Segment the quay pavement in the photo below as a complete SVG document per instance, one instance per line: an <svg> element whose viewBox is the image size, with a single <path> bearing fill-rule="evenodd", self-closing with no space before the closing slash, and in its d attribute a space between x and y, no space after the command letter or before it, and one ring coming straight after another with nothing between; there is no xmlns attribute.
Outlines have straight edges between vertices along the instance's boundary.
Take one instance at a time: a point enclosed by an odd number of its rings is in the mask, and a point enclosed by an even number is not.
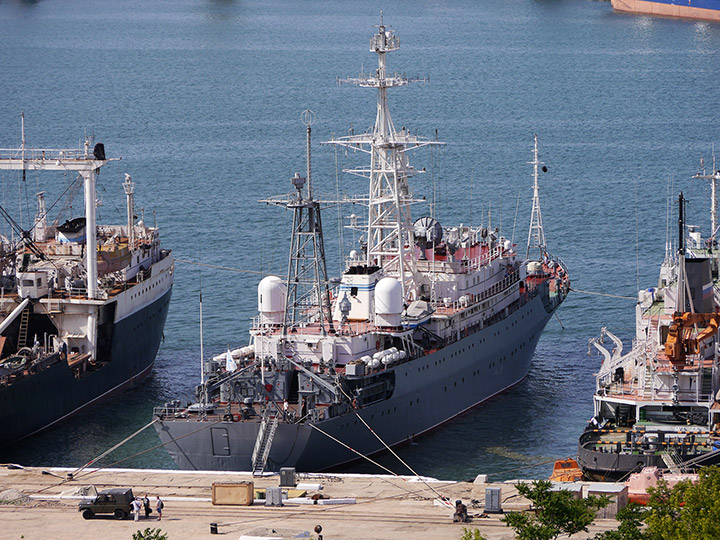
<svg viewBox="0 0 720 540"><path fill-rule="evenodd" d="M279 486L279 475L252 478L249 473L231 473L154 470L106 469L81 471L68 480L69 469L0 467L0 494L19 492L22 496L14 502L0 502L0 538L16 540L70 539L75 540L130 540L134 531L160 527L170 540L229 539L236 540L244 536L288 539L296 537L317 538L314 527L321 524L324 540L460 540L464 528L477 529L489 540L511 540L514 532L499 520L503 515L489 514L482 518L486 487L500 487L503 511L519 511L529 508L528 502L518 496L513 483L481 484L466 482L420 481L414 477L355 475L298 475L298 483L323 486L321 490L309 490L308 495L319 494L330 499L355 499L352 504L302 504L287 501L282 507L271 507L257 502L252 506L218 506L211 503L212 484L253 481L256 489ZM98 490L116 487L130 487L137 496L149 496L153 510L150 518L118 520L109 515L85 520L77 510L78 499L60 498L60 494L91 484ZM452 502L461 499L474 519L469 523L452 523L453 510L437 504L438 493ZM598 519L587 534L574 535L573 539L591 538L597 532L617 527L616 520ZM157 520L154 500L159 495L165 504L162 521ZM217 523L217 533L211 533L210 523Z"/></svg>

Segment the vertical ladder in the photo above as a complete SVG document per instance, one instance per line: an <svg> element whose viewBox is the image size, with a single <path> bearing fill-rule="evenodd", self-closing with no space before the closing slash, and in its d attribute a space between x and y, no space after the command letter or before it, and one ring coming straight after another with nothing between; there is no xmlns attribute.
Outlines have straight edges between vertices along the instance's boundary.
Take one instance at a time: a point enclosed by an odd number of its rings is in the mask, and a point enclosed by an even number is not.
<svg viewBox="0 0 720 540"><path fill-rule="evenodd" d="M647 360L645 366L645 371L643 391L643 399L653 398L653 387L654 383L653 378L653 372L651 366L649 366Z"/></svg>
<svg viewBox="0 0 720 540"><path fill-rule="evenodd" d="M278 425L279 418L276 410L272 417L266 412L261 422L252 457L253 476L257 476L262 475L269 456L270 451Z"/></svg>
<svg viewBox="0 0 720 540"><path fill-rule="evenodd" d="M711 401L714 396L712 376L712 368L703 368L701 371L701 376L702 378L700 386L700 391L702 396L710 397Z"/></svg>
<svg viewBox="0 0 720 540"><path fill-rule="evenodd" d="M21 313L20 324L17 347L18 350L22 348L27 346L27 335L29 324L29 318L30 312L29 308L25 308Z"/></svg>

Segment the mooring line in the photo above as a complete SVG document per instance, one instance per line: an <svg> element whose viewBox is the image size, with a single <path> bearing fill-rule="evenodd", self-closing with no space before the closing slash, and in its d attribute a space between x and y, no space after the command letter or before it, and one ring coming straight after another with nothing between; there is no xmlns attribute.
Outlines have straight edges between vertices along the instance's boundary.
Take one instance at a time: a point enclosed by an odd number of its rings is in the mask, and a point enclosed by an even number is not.
<svg viewBox="0 0 720 540"><path fill-rule="evenodd" d="M70 481L85 477L104 469L111 468L116 465L123 462L172 443L184 438L221 423L220 419L219 421L210 423L198 429L172 439L166 442L151 447L145 450L112 463L106 466L96 468L79 476L75 476L72 478L64 478L60 477L61 481L57 484L49 485L33 493L39 494L57 485L62 485ZM48 471L42 471L54 476L58 476Z"/></svg>
<svg viewBox="0 0 720 540"><path fill-rule="evenodd" d="M204 263L175 258L174 261L183 263L190 264L212 268L230 271L242 273L246 273L267 276L272 274L260 271L248 270L222 266Z"/></svg>
<svg viewBox="0 0 720 540"><path fill-rule="evenodd" d="M637 297L632 297L619 295L615 295L606 293L602 293L589 291L573 288L571 286L570 290L574 292L592 295L602 296L614 298L624 299L637 300Z"/></svg>
<svg viewBox="0 0 720 540"><path fill-rule="evenodd" d="M385 442L371 427L360 415L358 411L353 408L354 413L366 427L382 444L390 452L414 475L430 489L438 498L442 504L452 508L452 505L436 490L427 482L388 445ZM340 389L346 397L352 402L351 396L349 396L345 390L339 385ZM394 473L392 473L396 476L400 476Z"/></svg>
<svg viewBox="0 0 720 540"><path fill-rule="evenodd" d="M369 457L354 449L313 424L309 423L308 425L339 444L350 450L359 456L365 459L394 476L399 477L399 475L386 467L380 464L373 460Z"/></svg>
<svg viewBox="0 0 720 540"><path fill-rule="evenodd" d="M80 472L91 465L98 461L118 448L124 444L155 423L157 419L153 419L151 422L140 429L103 453L90 461L81 467L69 474L73 477Z"/></svg>

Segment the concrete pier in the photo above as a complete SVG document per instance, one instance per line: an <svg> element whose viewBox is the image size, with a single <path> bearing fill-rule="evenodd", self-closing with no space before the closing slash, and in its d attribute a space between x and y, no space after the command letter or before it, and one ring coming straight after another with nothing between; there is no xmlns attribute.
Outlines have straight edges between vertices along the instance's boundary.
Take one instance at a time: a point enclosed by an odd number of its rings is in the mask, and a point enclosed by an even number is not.
<svg viewBox="0 0 720 540"><path fill-rule="evenodd" d="M68 480L69 469L32 468L14 469L2 465L0 469L0 493L13 488L27 497L17 502L0 504L0 519L3 538L23 539L128 540L134 531L160 527L170 540L214 538L268 537L288 539L308 531L310 538L317 538L314 527L321 524L324 539L391 540L412 538L416 540L459 540L464 528L477 528L489 540L513 539L513 532L500 521L502 514L490 514L482 518L486 487L500 487L502 509L507 512L528 509L528 502L518 497L513 483L492 484L438 481L428 478L425 483L413 477L354 475L298 475L298 483L322 485L322 490L308 492L333 499L345 499L353 504L302 504L292 501L279 508L257 503L252 506L214 506L211 501L212 483L253 481L256 488L279 487L279 475L254 478L248 473L228 473L184 471L115 469L85 470ZM150 497L153 510L152 517L135 522L131 519L119 521L110 516L99 516L85 521L77 510L78 499L60 498L62 492L93 484L99 490L114 487L131 487L135 495ZM453 510L438 503L435 491L449 499L451 503L460 498L468 507L468 514L476 516L471 523L452 523ZM599 519L587 534L572 536L580 539L617 526L615 520ZM156 494L166 502L162 521L158 521L153 508ZM211 534L210 523L217 523L217 534Z"/></svg>

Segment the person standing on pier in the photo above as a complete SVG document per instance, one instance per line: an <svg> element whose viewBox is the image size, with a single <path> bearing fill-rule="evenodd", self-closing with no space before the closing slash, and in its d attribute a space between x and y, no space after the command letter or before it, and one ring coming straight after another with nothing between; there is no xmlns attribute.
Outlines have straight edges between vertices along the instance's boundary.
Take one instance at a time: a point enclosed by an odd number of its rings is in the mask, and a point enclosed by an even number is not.
<svg viewBox="0 0 720 540"><path fill-rule="evenodd" d="M142 506L142 504L138 496L133 500L132 505L132 509L134 516L134 521L139 521L140 510Z"/></svg>
<svg viewBox="0 0 720 540"><path fill-rule="evenodd" d="M158 521L162 519L162 511L164 507L164 503L163 502L158 495L156 498L156 508L158 515Z"/></svg>

